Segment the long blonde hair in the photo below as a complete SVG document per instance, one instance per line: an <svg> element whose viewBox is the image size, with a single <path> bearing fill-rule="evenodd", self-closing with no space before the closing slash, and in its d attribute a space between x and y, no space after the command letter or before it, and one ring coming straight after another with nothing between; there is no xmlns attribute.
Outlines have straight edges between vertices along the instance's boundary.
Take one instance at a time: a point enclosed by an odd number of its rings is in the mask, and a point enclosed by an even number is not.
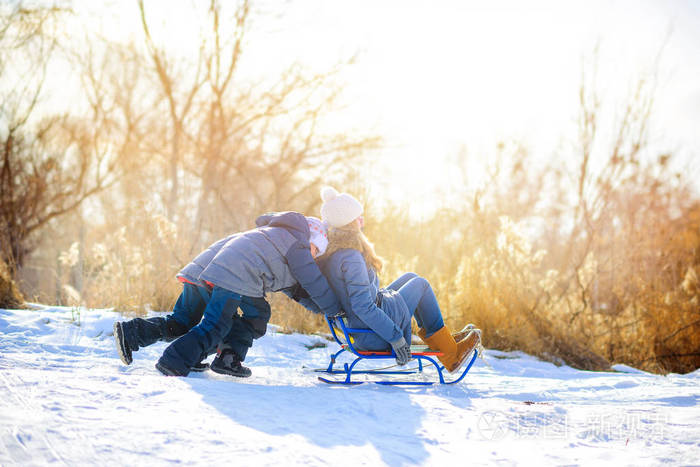
<svg viewBox="0 0 700 467"><path fill-rule="evenodd" d="M383 268L384 260L376 254L373 244L371 243L360 229L359 225L355 221L342 227L329 229L329 243L325 255L329 257L338 250L348 248L358 250L363 256L366 263L378 272Z"/></svg>

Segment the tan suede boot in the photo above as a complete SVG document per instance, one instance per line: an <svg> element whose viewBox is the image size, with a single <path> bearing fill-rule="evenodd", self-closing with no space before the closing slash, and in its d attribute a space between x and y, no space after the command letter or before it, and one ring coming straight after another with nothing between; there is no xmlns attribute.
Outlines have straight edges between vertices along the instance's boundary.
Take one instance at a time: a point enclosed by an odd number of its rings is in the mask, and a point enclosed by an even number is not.
<svg viewBox="0 0 700 467"><path fill-rule="evenodd" d="M472 331L478 331L480 334L480 330L473 325L475 324L469 323L461 330L457 332L454 332L451 334L455 341L458 342L466 338L468 334ZM417 333L420 338L425 342L426 329L422 328L419 328Z"/></svg>
<svg viewBox="0 0 700 467"><path fill-rule="evenodd" d="M477 345L479 343L480 333L471 330L464 339L458 342L455 341L447 327L443 326L442 328L429 337L423 339L431 349L442 352L443 356L437 357L445 367L448 372L452 373L459 369Z"/></svg>

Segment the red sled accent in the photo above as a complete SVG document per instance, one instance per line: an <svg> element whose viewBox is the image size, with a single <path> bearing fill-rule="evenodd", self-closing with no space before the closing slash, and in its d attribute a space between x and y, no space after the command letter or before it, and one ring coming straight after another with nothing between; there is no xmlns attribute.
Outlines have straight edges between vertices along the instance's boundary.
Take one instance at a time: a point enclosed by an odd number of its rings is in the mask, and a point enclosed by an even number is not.
<svg viewBox="0 0 700 467"><path fill-rule="evenodd" d="M442 356L445 354L443 352L431 350L432 349L423 350L419 350L425 348L423 345L418 348L412 346L411 351L411 356ZM392 352L388 351L363 351L355 349L355 352L360 355L367 356L393 356ZM343 344L342 348L349 350L349 346L347 344Z"/></svg>

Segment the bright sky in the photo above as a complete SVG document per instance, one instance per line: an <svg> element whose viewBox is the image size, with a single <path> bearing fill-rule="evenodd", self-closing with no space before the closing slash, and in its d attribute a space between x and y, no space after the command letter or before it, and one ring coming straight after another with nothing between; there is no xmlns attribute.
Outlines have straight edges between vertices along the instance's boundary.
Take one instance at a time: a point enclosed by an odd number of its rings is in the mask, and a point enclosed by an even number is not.
<svg viewBox="0 0 700 467"><path fill-rule="evenodd" d="M468 191L484 182L480 167L499 141L524 141L539 157L549 157L573 139L578 108L578 89L584 57L590 62L596 43L600 44L597 81L604 105L612 112L624 100L639 77L654 70L655 59L665 42L658 71L659 85L650 142L661 151L676 151L687 170L700 180L700 164L692 158L700 146L700 4L694 0L657 2L649 0L627 1L463 1L355 0L351 2L322 0L294 0L253 4L269 13L256 19L245 53L246 65L251 74L276 72L295 60L315 70L325 70L338 61L359 52L358 62L345 74L347 107L339 117L346 125L383 134L387 145L366 169L373 194L397 200L410 200L419 212L434 202L435 189L443 188L454 169L450 162L466 146L469 168ZM191 14L179 15L173 2L147 2L155 17L159 9L169 13L160 15L163 39L183 50L195 45L183 32L192 21ZM115 4L110 17L116 34L140 33L137 13L135 0L127 9L122 1Z"/></svg>

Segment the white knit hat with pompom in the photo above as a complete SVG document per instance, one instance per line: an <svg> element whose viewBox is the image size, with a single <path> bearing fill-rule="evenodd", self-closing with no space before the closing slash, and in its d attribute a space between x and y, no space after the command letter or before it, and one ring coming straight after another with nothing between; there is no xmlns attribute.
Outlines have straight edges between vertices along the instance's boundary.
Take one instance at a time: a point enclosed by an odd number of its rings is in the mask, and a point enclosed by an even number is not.
<svg viewBox="0 0 700 467"><path fill-rule="evenodd" d="M359 217L363 212L363 207L358 200L351 195L346 193L340 193L332 187L328 186L321 189L321 197L323 201L321 208L321 218L332 227L343 227Z"/></svg>

